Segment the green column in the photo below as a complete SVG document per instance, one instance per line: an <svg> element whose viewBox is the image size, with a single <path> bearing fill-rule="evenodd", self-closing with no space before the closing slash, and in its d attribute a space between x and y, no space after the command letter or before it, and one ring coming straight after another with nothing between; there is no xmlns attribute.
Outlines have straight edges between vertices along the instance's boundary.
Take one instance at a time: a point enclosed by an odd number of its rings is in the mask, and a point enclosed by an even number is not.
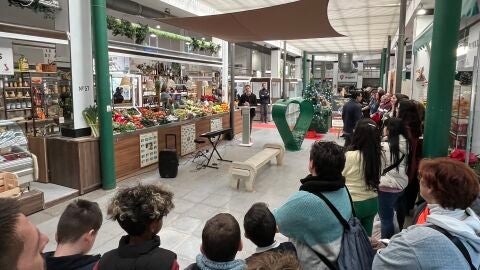
<svg viewBox="0 0 480 270"><path fill-rule="evenodd" d="M433 24L433 31L430 68L429 77L428 94L425 124L424 144L423 153L426 158L442 157L448 155L449 135L450 123L455 70L456 64L456 51L458 44L458 37L460 18L460 14L462 3L461 1L442 0L435 0L435 12Z"/></svg>
<svg viewBox="0 0 480 270"><path fill-rule="evenodd" d="M385 67L386 63L386 59L387 49L385 48L382 49L381 57L380 74L380 86L383 87L384 83Z"/></svg>
<svg viewBox="0 0 480 270"><path fill-rule="evenodd" d="M304 51L303 56L303 75L302 79L303 85L303 91L305 91L308 85L308 67L307 58L308 56L306 51Z"/></svg>
<svg viewBox="0 0 480 270"><path fill-rule="evenodd" d="M92 30L94 46L97 101L99 119L100 133L100 158L102 185L103 189L114 189L116 185L114 163L115 165L114 156L113 140L112 117L111 106L109 65L107 32L106 11L106 4L105 0L91 0L92 20Z"/></svg>

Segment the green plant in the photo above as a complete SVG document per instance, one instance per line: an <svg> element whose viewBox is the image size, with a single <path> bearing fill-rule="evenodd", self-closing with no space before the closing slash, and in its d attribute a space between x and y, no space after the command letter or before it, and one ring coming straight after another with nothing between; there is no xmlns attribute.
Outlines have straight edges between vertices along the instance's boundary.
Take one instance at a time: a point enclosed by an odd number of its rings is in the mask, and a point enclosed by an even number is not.
<svg viewBox="0 0 480 270"><path fill-rule="evenodd" d="M133 40L135 36L135 29L132 23L131 22L124 19L121 19L121 26L123 30L123 35L127 37L128 38Z"/></svg>
<svg viewBox="0 0 480 270"><path fill-rule="evenodd" d="M92 132L92 134L94 137L98 137L99 136L98 123L98 110L96 105L92 105L94 106L90 106L84 109L82 113L84 117L85 120L90 127Z"/></svg>
<svg viewBox="0 0 480 270"><path fill-rule="evenodd" d="M313 105L314 111L313 117L309 130L313 130L318 131L321 129L321 105L318 103L319 99L319 90L315 85L314 83L310 83L305 90L303 94L303 98L306 100L310 101Z"/></svg>
<svg viewBox="0 0 480 270"><path fill-rule="evenodd" d="M9 6L13 6L18 7L24 9L26 8L32 10L36 13L40 12L43 13L45 18L54 20L55 18L56 13L62 9L59 6L58 8L42 4L39 0L31 0L31 4L25 4L25 2L24 1L16 0L8 0Z"/></svg>
<svg viewBox="0 0 480 270"><path fill-rule="evenodd" d="M179 63L173 62L171 65L172 73L176 76L180 76L181 74L181 65Z"/></svg>
<svg viewBox="0 0 480 270"><path fill-rule="evenodd" d="M132 23L126 20L122 19L118 19L112 16L107 16L107 28L113 32L111 33L115 36L119 35L124 36L133 40L138 44L142 44L148 34L152 34L160 38L164 38L172 40L188 42L191 44L194 51L206 51L213 54L217 54L221 46L213 42L210 42L192 37L188 37L173 33L159 30L152 28L147 25Z"/></svg>
<svg viewBox="0 0 480 270"><path fill-rule="evenodd" d="M149 29L148 25L144 25L140 24L140 27L135 28L135 40L136 44L142 44L145 39L146 38L149 31Z"/></svg>

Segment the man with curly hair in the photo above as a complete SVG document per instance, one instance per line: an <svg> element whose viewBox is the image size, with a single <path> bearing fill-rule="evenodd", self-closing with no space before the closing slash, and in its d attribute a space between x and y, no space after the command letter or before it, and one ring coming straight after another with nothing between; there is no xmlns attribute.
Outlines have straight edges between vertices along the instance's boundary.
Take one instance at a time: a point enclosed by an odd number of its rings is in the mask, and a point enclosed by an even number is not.
<svg viewBox="0 0 480 270"><path fill-rule="evenodd" d="M162 226L163 219L174 207L173 200L173 193L158 185L139 185L121 190L114 196L108 208L108 214L112 220L117 221L122 228L129 234L122 237L119 243L119 247L104 254L99 263L97 269L100 270L131 270L135 269L150 270L178 270L177 255L173 252L159 247L161 242L158 234Z"/></svg>

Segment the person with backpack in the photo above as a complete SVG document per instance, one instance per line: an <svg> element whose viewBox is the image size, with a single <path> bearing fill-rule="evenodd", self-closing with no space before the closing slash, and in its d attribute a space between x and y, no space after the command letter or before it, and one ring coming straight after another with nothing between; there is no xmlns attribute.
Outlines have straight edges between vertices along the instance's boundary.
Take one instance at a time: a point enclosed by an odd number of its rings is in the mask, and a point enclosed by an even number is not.
<svg viewBox="0 0 480 270"><path fill-rule="evenodd" d="M345 178L341 175L345 165L345 155L342 147L333 142L315 142L312 146L310 153L309 170L311 174L301 180L300 190L292 195L282 206L273 212L280 232L290 238L296 248L298 257L303 269L313 270L318 269L370 269L373 255L366 233L356 219L352 217L352 203L345 185ZM359 248L357 243L366 243L367 249ZM353 263L357 266L353 268L349 263ZM358 239L353 239L356 235L360 235ZM352 240L358 240L352 245ZM346 240L350 243L345 245ZM369 252L366 256L364 251ZM361 262L366 259L366 263Z"/></svg>
<svg viewBox="0 0 480 270"><path fill-rule="evenodd" d="M345 153L346 159L345 167L342 173L346 180L346 184L351 195L356 213L367 233L371 236L372 232L374 218L378 211L377 189L380 181L381 169L381 138L379 130L375 122L370 119L361 119L356 126L352 138L352 142Z"/></svg>
<svg viewBox="0 0 480 270"><path fill-rule="evenodd" d="M470 207L477 198L480 191L478 177L473 170L465 164L458 161L446 158L438 158L431 160L423 160L419 166L420 193L427 203L430 213L427 217L425 224L412 226L391 238L387 247L379 250L374 260L372 269L377 270L406 270L414 269L433 270L480 269L480 219Z"/></svg>
<svg viewBox="0 0 480 270"><path fill-rule="evenodd" d="M395 233L394 224L394 214L397 201L402 192L408 184L408 178L407 173L409 150L409 142L406 129L401 119L397 118L391 118L385 123L384 134L384 139L382 142L382 147L384 151L383 164L383 169L378 191L379 209L379 215L381 223L381 237L384 239L390 239Z"/></svg>

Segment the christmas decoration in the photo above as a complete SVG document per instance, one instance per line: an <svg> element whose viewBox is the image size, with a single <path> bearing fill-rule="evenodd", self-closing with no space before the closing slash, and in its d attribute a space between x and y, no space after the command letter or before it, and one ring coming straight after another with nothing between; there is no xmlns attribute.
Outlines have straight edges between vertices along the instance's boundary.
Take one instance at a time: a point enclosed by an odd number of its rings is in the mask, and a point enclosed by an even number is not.
<svg viewBox="0 0 480 270"><path fill-rule="evenodd" d="M320 117L321 111L321 104L319 104L319 91L317 87L316 87L314 83L310 83L307 87L303 93L303 97L304 99L309 101L313 104L314 112L313 118L310 126L309 130L313 130L318 131L319 129L319 122L321 121Z"/></svg>
<svg viewBox="0 0 480 270"><path fill-rule="evenodd" d="M318 86L311 82L307 87L303 93L303 98L310 101L313 105L314 109L314 113L312 121L309 130L314 131L320 133L327 133L330 127L331 107L332 96L333 96L331 83L325 82L322 83Z"/></svg>

